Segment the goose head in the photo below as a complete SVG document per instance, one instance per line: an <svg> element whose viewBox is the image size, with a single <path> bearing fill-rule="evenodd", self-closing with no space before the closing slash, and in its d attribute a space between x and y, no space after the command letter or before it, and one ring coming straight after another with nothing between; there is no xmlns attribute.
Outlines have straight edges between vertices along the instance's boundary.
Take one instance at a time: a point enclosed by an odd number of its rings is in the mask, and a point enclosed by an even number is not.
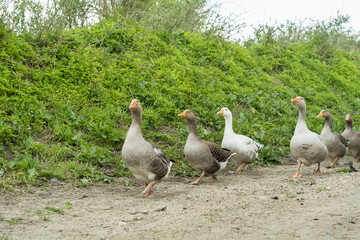
<svg viewBox="0 0 360 240"><path fill-rule="evenodd" d="M195 119L195 115L192 111L187 109L188 110L184 110L182 113L178 114L179 117L183 117L188 120Z"/></svg>
<svg viewBox="0 0 360 240"><path fill-rule="evenodd" d="M331 116L330 112L326 110L321 110L319 114L318 113L317 118L322 117L326 119L330 118Z"/></svg>
<svg viewBox="0 0 360 240"><path fill-rule="evenodd" d="M137 99L132 99L131 103L129 107L132 112L142 112L142 107L139 100Z"/></svg>
<svg viewBox="0 0 360 240"><path fill-rule="evenodd" d="M231 111L227 108L226 107L222 108L218 113L217 111L217 114L222 115L225 117L231 116Z"/></svg>
<svg viewBox="0 0 360 240"><path fill-rule="evenodd" d="M299 96L295 98L291 100L291 101L299 106L305 106L305 101L303 97L302 97Z"/></svg>
<svg viewBox="0 0 360 240"><path fill-rule="evenodd" d="M346 120L345 118L346 122L350 122L348 123L352 122L351 114L347 114L346 116Z"/></svg>

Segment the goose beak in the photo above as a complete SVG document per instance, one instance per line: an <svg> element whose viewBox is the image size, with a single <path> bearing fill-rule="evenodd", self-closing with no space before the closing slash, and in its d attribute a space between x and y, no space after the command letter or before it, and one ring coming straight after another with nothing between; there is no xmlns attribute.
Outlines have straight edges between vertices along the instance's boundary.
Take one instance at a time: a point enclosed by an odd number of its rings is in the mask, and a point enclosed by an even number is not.
<svg viewBox="0 0 360 240"><path fill-rule="evenodd" d="M177 115L180 117L185 117L186 115L185 111L179 114Z"/></svg>
<svg viewBox="0 0 360 240"><path fill-rule="evenodd" d="M130 105L129 108L135 108L136 106L136 100L133 100Z"/></svg>
<svg viewBox="0 0 360 240"><path fill-rule="evenodd" d="M291 100L293 103L298 103L299 102L299 98L297 97Z"/></svg>
<svg viewBox="0 0 360 240"><path fill-rule="evenodd" d="M322 117L323 117L323 112L321 111L317 116L317 118Z"/></svg>
<svg viewBox="0 0 360 240"><path fill-rule="evenodd" d="M350 119L350 115L348 113L346 116L346 121L349 121Z"/></svg>
<svg viewBox="0 0 360 240"><path fill-rule="evenodd" d="M224 114L224 110L222 109L218 112L216 113L222 115Z"/></svg>

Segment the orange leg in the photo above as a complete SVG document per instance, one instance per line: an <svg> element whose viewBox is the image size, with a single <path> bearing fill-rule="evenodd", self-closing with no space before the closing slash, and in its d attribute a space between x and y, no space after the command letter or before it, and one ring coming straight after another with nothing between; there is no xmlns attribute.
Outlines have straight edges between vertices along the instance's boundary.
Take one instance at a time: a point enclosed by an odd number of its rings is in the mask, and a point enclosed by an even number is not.
<svg viewBox="0 0 360 240"><path fill-rule="evenodd" d="M195 181L190 184L192 185L197 185L204 176L205 174L205 172L203 171L200 177Z"/></svg>
<svg viewBox="0 0 360 240"><path fill-rule="evenodd" d="M313 172L314 175L321 175L322 174L320 170L320 163L318 163L318 169Z"/></svg>
<svg viewBox="0 0 360 240"><path fill-rule="evenodd" d="M328 168L332 168L335 164L339 158L335 158L335 160L328 166L326 167Z"/></svg>
<svg viewBox="0 0 360 240"><path fill-rule="evenodd" d="M236 172L239 173L244 172L243 168L248 164L246 163L242 163L239 167Z"/></svg>
<svg viewBox="0 0 360 240"><path fill-rule="evenodd" d="M217 182L218 182L218 180L216 176L217 175L212 175L211 179L210 180L210 181Z"/></svg>
<svg viewBox="0 0 360 240"><path fill-rule="evenodd" d="M150 182L141 194L138 195L144 197L148 197L152 198L153 196L152 191L152 187L157 183L161 181L154 181Z"/></svg>
<svg viewBox="0 0 360 240"><path fill-rule="evenodd" d="M297 171L294 175L289 176L293 178L297 177L301 177L302 175L300 173L300 169L302 164L299 160Z"/></svg>

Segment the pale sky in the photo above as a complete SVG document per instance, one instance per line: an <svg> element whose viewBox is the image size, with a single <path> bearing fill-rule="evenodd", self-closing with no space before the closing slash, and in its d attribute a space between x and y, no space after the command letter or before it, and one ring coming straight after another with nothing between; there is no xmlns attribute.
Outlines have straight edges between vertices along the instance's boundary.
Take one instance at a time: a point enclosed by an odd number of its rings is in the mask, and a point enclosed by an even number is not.
<svg viewBox="0 0 360 240"><path fill-rule="evenodd" d="M211 4L216 2L221 4L221 14L226 15L232 13L240 15L239 21L245 21L249 25L257 26L259 24L267 24L271 25L276 22L279 23L286 23L286 20L302 20L309 18L322 21L336 18L337 14L350 16L350 22L347 26L353 28L356 32L360 32L360 0L211 0ZM245 31L251 31L252 27L250 27Z"/></svg>

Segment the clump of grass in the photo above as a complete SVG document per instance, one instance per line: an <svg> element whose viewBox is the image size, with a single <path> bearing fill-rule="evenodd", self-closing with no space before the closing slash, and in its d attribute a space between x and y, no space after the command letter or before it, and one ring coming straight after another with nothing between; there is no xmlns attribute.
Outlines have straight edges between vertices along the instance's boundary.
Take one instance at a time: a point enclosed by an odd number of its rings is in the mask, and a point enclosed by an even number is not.
<svg viewBox="0 0 360 240"><path fill-rule="evenodd" d="M14 225L21 224L22 219L20 218L12 218L8 220L4 220L10 224L8 225Z"/></svg>
<svg viewBox="0 0 360 240"><path fill-rule="evenodd" d="M345 169L340 169L335 172L337 173L348 173L350 170L350 168L343 168Z"/></svg>
<svg viewBox="0 0 360 240"><path fill-rule="evenodd" d="M72 203L68 201L66 202L65 203L65 208L67 209L71 209L72 207Z"/></svg>
<svg viewBox="0 0 360 240"><path fill-rule="evenodd" d="M2 236L1 238L0 236L0 240L11 240L13 239L9 236Z"/></svg>
<svg viewBox="0 0 360 240"><path fill-rule="evenodd" d="M316 189L316 193L319 193L325 191L330 191L330 188L328 187L320 187Z"/></svg>
<svg viewBox="0 0 360 240"><path fill-rule="evenodd" d="M46 206L45 209L56 213L62 213L65 211L63 209L50 206Z"/></svg>

